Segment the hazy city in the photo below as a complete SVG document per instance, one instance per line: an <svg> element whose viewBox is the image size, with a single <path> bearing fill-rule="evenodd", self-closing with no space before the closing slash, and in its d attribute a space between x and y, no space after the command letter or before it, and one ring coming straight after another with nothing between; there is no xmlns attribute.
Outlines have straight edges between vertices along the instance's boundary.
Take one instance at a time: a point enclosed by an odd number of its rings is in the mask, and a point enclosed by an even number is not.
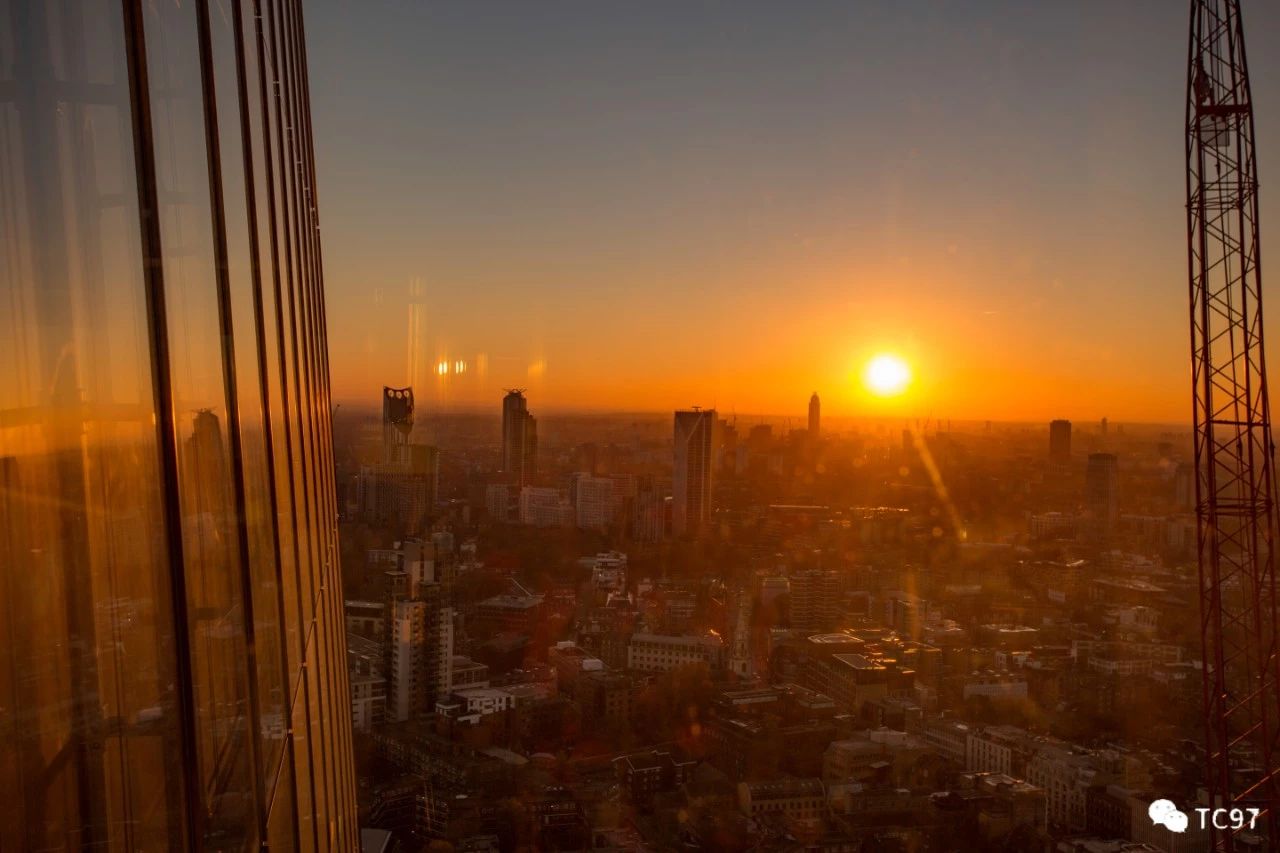
<svg viewBox="0 0 1280 853"><path fill-rule="evenodd" d="M835 3L469 4L267 0L0 0L0 852L69 850L420 853L778 851L793 853L1261 853L1280 849L1280 613L1274 549L1280 526L1263 329L1261 244L1280 209L1265 180L1280 160L1280 10L1257 0Z"/></svg>

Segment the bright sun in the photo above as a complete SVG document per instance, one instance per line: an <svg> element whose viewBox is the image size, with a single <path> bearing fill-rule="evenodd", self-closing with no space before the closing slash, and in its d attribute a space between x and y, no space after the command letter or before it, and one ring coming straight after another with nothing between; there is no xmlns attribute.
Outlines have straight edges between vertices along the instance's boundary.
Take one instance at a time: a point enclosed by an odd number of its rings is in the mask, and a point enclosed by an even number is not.
<svg viewBox="0 0 1280 853"><path fill-rule="evenodd" d="M864 375L865 384L870 391L880 396L892 396L901 393L911 380L910 369L904 361L896 356L887 354L881 354L872 359L867 365Z"/></svg>

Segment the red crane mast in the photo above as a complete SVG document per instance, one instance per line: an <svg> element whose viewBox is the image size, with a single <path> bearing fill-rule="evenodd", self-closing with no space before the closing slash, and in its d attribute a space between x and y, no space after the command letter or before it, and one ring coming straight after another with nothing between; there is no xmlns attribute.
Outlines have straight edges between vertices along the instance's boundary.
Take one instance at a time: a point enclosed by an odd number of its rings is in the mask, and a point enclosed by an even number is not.
<svg viewBox="0 0 1280 853"><path fill-rule="evenodd" d="M1277 655L1275 553L1276 514L1273 452L1265 365L1253 110L1245 54L1239 0L1192 0L1186 114L1186 177L1201 632L1204 669L1205 773L1211 806L1263 809L1254 833L1279 842L1280 770L1280 659ZM1215 850L1231 851L1245 848L1247 827L1241 833L1213 828Z"/></svg>

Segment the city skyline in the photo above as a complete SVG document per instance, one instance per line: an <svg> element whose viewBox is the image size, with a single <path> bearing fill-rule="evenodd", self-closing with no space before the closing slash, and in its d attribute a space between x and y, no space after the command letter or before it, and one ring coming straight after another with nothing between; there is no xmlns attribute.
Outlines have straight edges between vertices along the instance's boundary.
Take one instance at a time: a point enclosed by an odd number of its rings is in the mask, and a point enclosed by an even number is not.
<svg viewBox="0 0 1280 853"><path fill-rule="evenodd" d="M700 402L724 411L803 412L791 401L820 387L826 415L1012 420L1187 422L1185 207L1180 185L1183 93L1168 81L1185 78L1185 11L1177 4L1009 4L873 7L817 3L796 11L741 4L733 17L678 6L614 13L569 4L537 12L502 6L483 16L443 7L381 7L378 16L326 1L307 9L314 55L343 53L352 62L314 68L318 158L327 233L344 234L325 254L333 331L335 397L356 401L369 376L404 385L408 352L429 364L467 362L467 373L418 381L424 409L474 407L502 387L528 387L543 409L663 411ZM1260 105L1280 97L1280 59L1264 48L1280 30L1280 12L1260 3L1249 9L1253 87ZM887 350L914 368L910 392L887 401L865 393L859 379L866 361ZM1262 182L1280 144L1277 109L1258 110ZM1280 221L1264 194L1262 231ZM344 131L355 122L374 129L357 137Z"/></svg>
<svg viewBox="0 0 1280 853"><path fill-rule="evenodd" d="M1029 4L1025 0L691 4L351 4L328 0L120 1L0 0L0 364L0 784L0 848L17 850L622 851L1249 853L1280 847L1280 617L1275 548L1280 525L1262 307L1268 170L1280 157L1280 6L1243 0L1146 0Z"/></svg>

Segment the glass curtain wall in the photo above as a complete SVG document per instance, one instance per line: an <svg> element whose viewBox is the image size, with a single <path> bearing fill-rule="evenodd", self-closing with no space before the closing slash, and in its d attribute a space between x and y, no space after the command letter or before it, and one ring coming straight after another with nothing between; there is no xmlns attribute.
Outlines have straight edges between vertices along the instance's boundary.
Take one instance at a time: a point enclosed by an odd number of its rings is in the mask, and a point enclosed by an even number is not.
<svg viewBox="0 0 1280 853"><path fill-rule="evenodd" d="M325 319L301 1L297 0L0 0L0 849L227 849L351 850L356 848L355 795L337 550Z"/></svg>

